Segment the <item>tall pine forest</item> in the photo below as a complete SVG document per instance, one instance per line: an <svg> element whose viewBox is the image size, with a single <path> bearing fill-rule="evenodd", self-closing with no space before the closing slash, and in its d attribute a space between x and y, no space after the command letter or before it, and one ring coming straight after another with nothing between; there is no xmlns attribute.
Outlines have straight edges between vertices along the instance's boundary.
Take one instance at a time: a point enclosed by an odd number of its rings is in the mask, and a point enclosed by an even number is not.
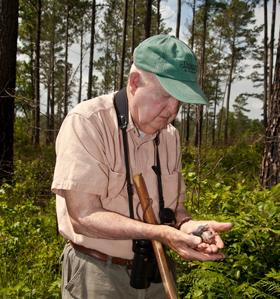
<svg viewBox="0 0 280 299"><path fill-rule="evenodd" d="M225 259L213 262L184 261L178 255L167 248L167 253L177 261L177 294L179 299L256 298L280 298L280 89L280 60L279 1L273 0L141 0L0 0L0 251L1 255L0 274L0 298L50 298L61 298L61 266L60 257L66 241L58 234L55 207L55 197L50 190L55 166L55 141L63 120L72 108L81 102L105 94L117 91L126 85L135 47L146 38L159 34L172 34L187 43L195 52L199 67L198 81L209 101L209 105L183 104L173 124L179 131L182 150L182 170L186 188L185 206L195 219L232 222L234 226L230 231L220 233L224 243ZM250 117L250 104L257 113L255 117Z"/></svg>

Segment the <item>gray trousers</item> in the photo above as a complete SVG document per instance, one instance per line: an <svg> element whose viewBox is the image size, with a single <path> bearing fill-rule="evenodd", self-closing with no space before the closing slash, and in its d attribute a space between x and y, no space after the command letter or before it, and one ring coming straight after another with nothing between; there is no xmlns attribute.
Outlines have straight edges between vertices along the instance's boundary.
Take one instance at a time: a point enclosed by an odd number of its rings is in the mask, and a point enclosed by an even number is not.
<svg viewBox="0 0 280 299"><path fill-rule="evenodd" d="M62 272L62 281L61 286L63 299L68 299L72 298L79 299L128 299L132 298L143 299L163 299L167 298L164 288L162 283L151 283L151 286L147 289L135 289L130 286L130 278L131 270L129 270L124 266L113 264L109 258L107 262L92 258L76 250L68 243L65 246L61 259L63 261ZM170 270L174 285L175 287L176 277L176 264L174 260L167 256L167 262Z"/></svg>

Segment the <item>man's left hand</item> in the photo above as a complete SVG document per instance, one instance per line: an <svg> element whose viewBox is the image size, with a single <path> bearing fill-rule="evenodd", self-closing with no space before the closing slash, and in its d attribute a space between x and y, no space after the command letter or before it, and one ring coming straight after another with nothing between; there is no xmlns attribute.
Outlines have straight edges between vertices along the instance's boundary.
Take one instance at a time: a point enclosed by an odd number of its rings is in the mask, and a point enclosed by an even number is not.
<svg viewBox="0 0 280 299"><path fill-rule="evenodd" d="M227 222L229 223L222 223L215 221L198 221L192 220L186 223L185 223L181 226L180 230L185 233L190 234L195 231L201 227L205 227L206 230L212 234L213 238L211 244L207 243L201 238L201 243L199 244L194 248L192 249L199 251L207 253L218 253L220 249L224 248L224 244L220 236L217 232L218 231L226 231L232 228L234 224ZM223 255L225 254L221 253L219 253Z"/></svg>

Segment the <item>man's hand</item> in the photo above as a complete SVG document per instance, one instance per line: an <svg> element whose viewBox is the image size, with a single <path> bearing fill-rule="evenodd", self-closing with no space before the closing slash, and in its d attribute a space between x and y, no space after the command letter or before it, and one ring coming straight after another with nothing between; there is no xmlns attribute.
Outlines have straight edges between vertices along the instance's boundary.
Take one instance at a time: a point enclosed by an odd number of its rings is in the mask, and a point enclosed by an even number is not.
<svg viewBox="0 0 280 299"><path fill-rule="evenodd" d="M213 238L211 242L207 242L202 237L201 239L201 243L197 245L194 249L202 252L211 254L212 253L218 253L220 249L224 248L224 244L220 236L217 232L218 231L224 231L228 230L232 228L232 223L220 223L216 221L195 221L191 220L181 226L181 231L188 234L192 234L194 231L201 230L201 233L206 230L211 234ZM222 254L224 258L224 253L219 253Z"/></svg>
<svg viewBox="0 0 280 299"><path fill-rule="evenodd" d="M212 261L221 259L225 257L224 253L218 251L224 247L223 242L217 231L225 231L230 229L233 225L230 223L220 223L216 221L196 221L192 220L185 223L181 226L180 230L174 230L173 228L171 233L168 228L161 241L163 243L170 247L174 251L178 253L184 260ZM191 232L195 231L198 227L207 225L207 228L212 234L214 238L213 243L209 244L203 242L202 238L198 236L192 235Z"/></svg>

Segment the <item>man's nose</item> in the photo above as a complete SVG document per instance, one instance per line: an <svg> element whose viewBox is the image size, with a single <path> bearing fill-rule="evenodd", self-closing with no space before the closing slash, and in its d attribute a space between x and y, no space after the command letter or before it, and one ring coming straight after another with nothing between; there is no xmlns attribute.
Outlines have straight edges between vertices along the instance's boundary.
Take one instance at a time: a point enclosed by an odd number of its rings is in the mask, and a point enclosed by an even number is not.
<svg viewBox="0 0 280 299"><path fill-rule="evenodd" d="M168 106L168 110L173 114L177 114L181 105L181 102L176 99L172 97L169 99Z"/></svg>

